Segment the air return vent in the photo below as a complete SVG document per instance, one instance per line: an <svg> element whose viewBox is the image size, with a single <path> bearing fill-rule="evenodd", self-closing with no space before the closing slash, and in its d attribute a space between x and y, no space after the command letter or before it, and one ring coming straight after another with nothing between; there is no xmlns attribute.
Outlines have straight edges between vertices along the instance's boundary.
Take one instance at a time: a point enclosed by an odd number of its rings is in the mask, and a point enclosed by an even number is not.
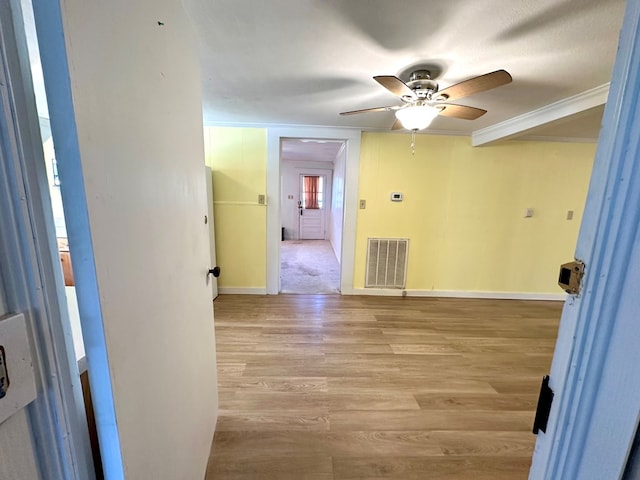
<svg viewBox="0 0 640 480"><path fill-rule="evenodd" d="M406 273L409 239L372 238L368 238L367 263L365 286L367 288L396 288L401 289L405 287L406 279Z"/></svg>

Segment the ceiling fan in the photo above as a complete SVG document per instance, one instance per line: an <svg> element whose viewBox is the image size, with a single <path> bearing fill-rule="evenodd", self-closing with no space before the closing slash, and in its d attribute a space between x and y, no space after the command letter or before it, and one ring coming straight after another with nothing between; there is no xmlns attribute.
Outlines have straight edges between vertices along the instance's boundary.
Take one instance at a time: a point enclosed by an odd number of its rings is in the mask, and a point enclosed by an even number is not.
<svg viewBox="0 0 640 480"><path fill-rule="evenodd" d="M488 90L510 83L512 79L511 75L505 70L499 70L469 79L441 90L438 85L431 77L430 70L417 70L412 72L407 84L395 76L373 76L377 82L402 100L403 105L379 107L343 112L339 115L350 115L371 112L394 111L397 119L391 130L403 128L414 131L421 130L427 127L436 116L440 115L470 120L474 120L485 114L486 110L474 107L449 103L450 101Z"/></svg>

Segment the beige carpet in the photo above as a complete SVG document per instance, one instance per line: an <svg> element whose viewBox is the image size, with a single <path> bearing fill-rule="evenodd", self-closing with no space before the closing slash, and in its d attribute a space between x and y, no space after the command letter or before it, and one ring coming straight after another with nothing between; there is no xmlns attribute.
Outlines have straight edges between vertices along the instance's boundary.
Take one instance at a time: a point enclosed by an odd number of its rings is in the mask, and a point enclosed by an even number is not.
<svg viewBox="0 0 640 480"><path fill-rule="evenodd" d="M339 265L332 247L329 241L320 240L281 241L281 293L311 294L327 294L339 292L340 274Z"/></svg>

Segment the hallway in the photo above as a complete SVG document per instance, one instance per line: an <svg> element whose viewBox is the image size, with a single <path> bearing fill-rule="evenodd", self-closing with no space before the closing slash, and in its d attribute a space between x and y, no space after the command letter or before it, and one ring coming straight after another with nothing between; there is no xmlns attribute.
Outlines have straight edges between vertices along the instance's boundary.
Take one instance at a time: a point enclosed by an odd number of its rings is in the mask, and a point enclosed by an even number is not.
<svg viewBox="0 0 640 480"><path fill-rule="evenodd" d="M326 294L339 293L340 283L340 267L330 242L326 240L290 240L281 242L281 266L280 270L281 280L281 293L308 294Z"/></svg>

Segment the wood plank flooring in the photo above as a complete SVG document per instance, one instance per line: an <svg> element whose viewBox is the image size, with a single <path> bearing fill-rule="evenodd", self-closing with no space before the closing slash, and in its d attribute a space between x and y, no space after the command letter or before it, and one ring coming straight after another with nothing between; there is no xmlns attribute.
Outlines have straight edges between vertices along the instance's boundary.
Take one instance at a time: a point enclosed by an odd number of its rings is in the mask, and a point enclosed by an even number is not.
<svg viewBox="0 0 640 480"><path fill-rule="evenodd" d="M390 479L527 479L535 438L531 430L541 377L549 371L562 306L562 302L542 302L317 295L244 296L222 295L215 302L220 413L206 479L335 480Z"/></svg>

